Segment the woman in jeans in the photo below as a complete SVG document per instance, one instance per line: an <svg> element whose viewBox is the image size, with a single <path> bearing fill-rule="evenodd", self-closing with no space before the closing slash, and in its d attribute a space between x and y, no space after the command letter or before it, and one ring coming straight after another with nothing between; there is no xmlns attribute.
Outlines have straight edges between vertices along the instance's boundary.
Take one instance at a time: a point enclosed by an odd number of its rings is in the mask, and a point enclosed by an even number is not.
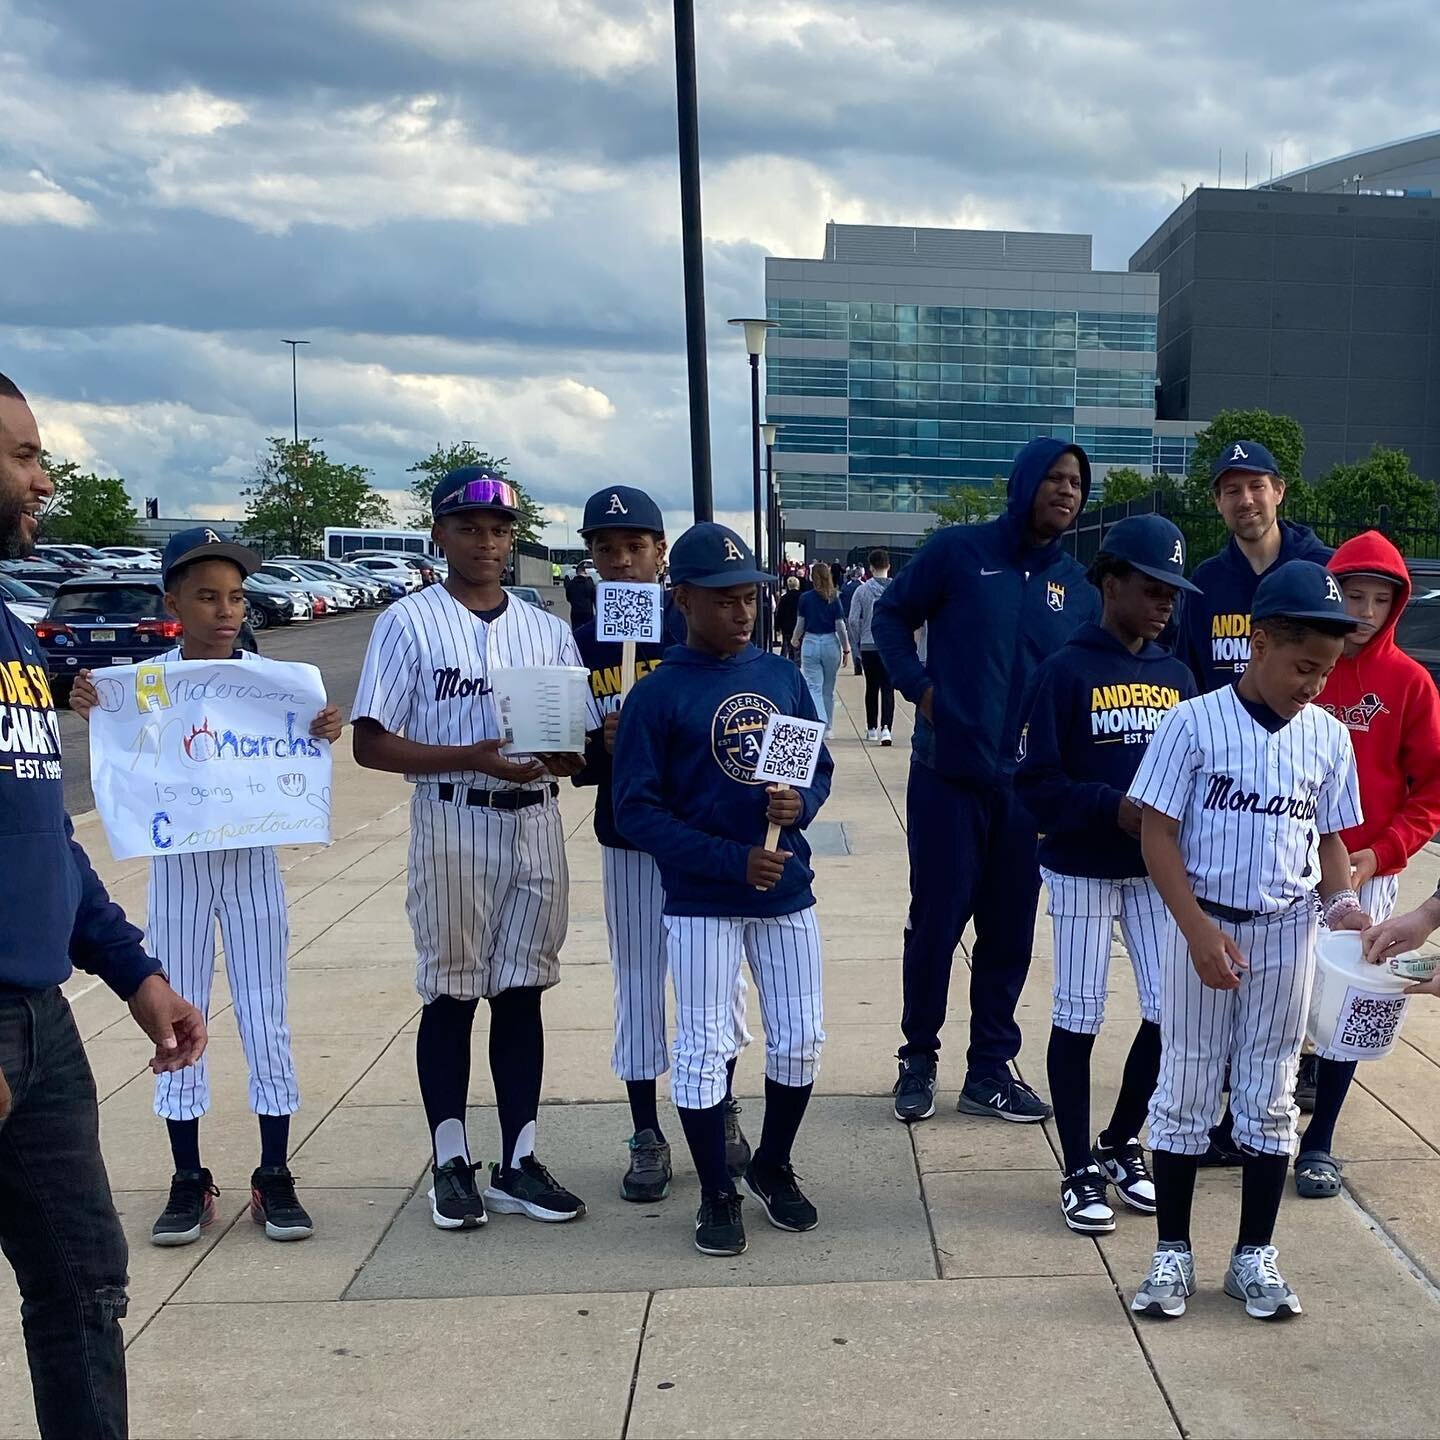
<svg viewBox="0 0 1440 1440"><path fill-rule="evenodd" d="M799 647L802 674L810 691L817 714L827 725L827 738L833 737L835 683L842 660L849 663L850 651L845 621L830 569L825 563L816 563L811 570L812 589L802 594L794 640Z"/></svg>

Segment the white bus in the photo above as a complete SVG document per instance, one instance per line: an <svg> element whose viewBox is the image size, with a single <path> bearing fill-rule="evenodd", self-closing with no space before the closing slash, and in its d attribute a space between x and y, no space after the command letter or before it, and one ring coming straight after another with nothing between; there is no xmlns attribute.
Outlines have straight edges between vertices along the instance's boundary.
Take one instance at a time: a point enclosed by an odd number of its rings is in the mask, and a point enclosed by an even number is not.
<svg viewBox="0 0 1440 1440"><path fill-rule="evenodd" d="M358 551L387 552L391 551L414 555L437 556L441 553L427 530L371 529L328 527L323 531L324 559L331 561L344 560Z"/></svg>

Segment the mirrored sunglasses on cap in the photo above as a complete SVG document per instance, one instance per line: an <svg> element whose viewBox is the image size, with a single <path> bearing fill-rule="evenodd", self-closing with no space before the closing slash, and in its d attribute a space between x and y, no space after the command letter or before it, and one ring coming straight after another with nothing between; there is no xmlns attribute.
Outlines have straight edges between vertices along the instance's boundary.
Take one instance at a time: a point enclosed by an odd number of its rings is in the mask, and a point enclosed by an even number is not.
<svg viewBox="0 0 1440 1440"><path fill-rule="evenodd" d="M515 490L509 482L494 478L479 478L467 482L460 488L443 497L435 508L442 512L463 508L486 506L501 507L519 512L519 506Z"/></svg>

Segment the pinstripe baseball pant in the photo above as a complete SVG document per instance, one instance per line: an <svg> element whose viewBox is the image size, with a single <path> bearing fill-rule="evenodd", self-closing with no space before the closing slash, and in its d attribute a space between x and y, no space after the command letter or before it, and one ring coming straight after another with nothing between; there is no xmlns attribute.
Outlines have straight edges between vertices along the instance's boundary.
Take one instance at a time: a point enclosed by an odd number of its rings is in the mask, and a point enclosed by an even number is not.
<svg viewBox="0 0 1440 1440"><path fill-rule="evenodd" d="M1161 1012L1162 1052L1159 1082L1150 1106L1149 1137L1153 1149L1198 1156L1208 1148L1210 1128L1219 1109L1226 1062L1231 1065L1231 1105L1236 1143L1243 1148L1261 1154L1294 1154L1299 1112L1293 1101L1296 1072L1314 971L1314 951L1319 921L1308 899L1272 917L1238 924L1215 920L1249 962L1235 991L1205 987L1194 969L1183 937L1173 922L1167 923L1161 955Z"/></svg>
<svg viewBox="0 0 1440 1440"><path fill-rule="evenodd" d="M287 1011L288 920L285 894L275 851L270 846L240 850L201 852L152 858L149 883L147 947L163 966L173 988L208 1017L215 969L215 926L219 920L234 1014L249 1072L249 1104L258 1115L290 1115L300 1108ZM155 1113L168 1120L196 1120L211 1108L206 1055L193 1066L155 1077Z"/></svg>
<svg viewBox="0 0 1440 1440"><path fill-rule="evenodd" d="M671 1066L666 1031L666 985L667 955L663 913L664 895L659 870L653 857L643 852L602 846L602 877L606 920L614 982L615 1037L611 1063L615 1074L624 1082L654 1080ZM725 1059L734 1059L751 1041L746 1025L747 982L739 972L733 998L733 1033Z"/></svg>
<svg viewBox="0 0 1440 1440"><path fill-rule="evenodd" d="M766 1040L766 1076L783 1086L800 1087L814 1082L823 1041L822 944L814 906L801 911L770 918L664 916L668 958L676 996L676 1031L671 1093L675 1105L688 1109L707 1109L721 1103L726 1089L726 1060L734 1048L734 995L742 959L748 960L755 983Z"/></svg>
<svg viewBox="0 0 1440 1440"><path fill-rule="evenodd" d="M568 927L568 872L559 804L553 797L520 810L499 810L440 800L432 787L417 786L411 801L407 907L417 950L416 988L426 1004L443 995L462 1000L491 997L519 987L549 987L559 981L559 952Z"/></svg>
<svg viewBox="0 0 1440 1440"><path fill-rule="evenodd" d="M1097 1035L1104 1021L1114 924L1117 919L1135 976L1142 1019L1154 1023L1160 1022L1159 964L1167 913L1158 892L1148 877L1114 879L1067 875L1042 868L1054 936L1053 1025L1074 1033Z"/></svg>

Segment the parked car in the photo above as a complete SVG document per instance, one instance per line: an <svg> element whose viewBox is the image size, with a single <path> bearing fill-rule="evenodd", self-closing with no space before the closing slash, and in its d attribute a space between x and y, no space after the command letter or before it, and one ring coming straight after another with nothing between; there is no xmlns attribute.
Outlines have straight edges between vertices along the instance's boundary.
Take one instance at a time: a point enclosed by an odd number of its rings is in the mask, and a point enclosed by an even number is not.
<svg viewBox="0 0 1440 1440"><path fill-rule="evenodd" d="M0 594L10 612L33 628L47 614L49 602L46 598L24 582L7 575L0 575Z"/></svg>
<svg viewBox="0 0 1440 1440"><path fill-rule="evenodd" d="M36 624L35 635L45 656L57 703L66 703L75 676L83 669L134 663L160 654L178 645L182 634L181 623L165 611L164 586L159 576L119 574L82 576L61 585L52 601L47 616ZM259 651L253 632L248 624L243 624L236 644L242 649Z"/></svg>
<svg viewBox="0 0 1440 1440"><path fill-rule="evenodd" d="M548 610L553 608L553 601L543 597L541 593L536 587L524 585L507 585L503 587L507 593L523 601L536 607Z"/></svg>
<svg viewBox="0 0 1440 1440"><path fill-rule="evenodd" d="M407 555L403 556L404 562L420 574L422 587L426 587L440 582L443 577L437 563L428 556Z"/></svg>
<svg viewBox="0 0 1440 1440"><path fill-rule="evenodd" d="M82 554L90 548L45 543L36 545L32 553L35 559L72 575L106 569L104 559L97 558L99 553Z"/></svg>
<svg viewBox="0 0 1440 1440"><path fill-rule="evenodd" d="M356 558L354 563L376 575L403 585L407 593L421 588L422 581L418 569L406 564L403 558L397 555L371 555Z"/></svg>
<svg viewBox="0 0 1440 1440"><path fill-rule="evenodd" d="M259 631L278 625L290 625L295 619L295 604L288 594L253 586L248 578L245 583L246 617L253 630Z"/></svg>
<svg viewBox="0 0 1440 1440"><path fill-rule="evenodd" d="M135 546L109 546L100 548L100 553L110 558L123 569L141 571L160 571L162 557L159 551L151 548Z"/></svg>
<svg viewBox="0 0 1440 1440"><path fill-rule="evenodd" d="M1416 583L1412 596L1396 625L1395 638L1400 648L1425 667L1440 686L1440 588L1433 588L1436 577L1417 574L1414 578Z"/></svg>
<svg viewBox="0 0 1440 1440"><path fill-rule="evenodd" d="M0 572L11 576L33 586L44 584L55 586L74 577L77 572L72 569L33 559L0 561Z"/></svg>
<svg viewBox="0 0 1440 1440"><path fill-rule="evenodd" d="M314 599L324 601L323 608L315 608L316 615L329 614L354 608L355 602L350 591L334 583L320 580L302 573L296 566L277 561L267 561L258 573L286 583L288 587L302 589Z"/></svg>
<svg viewBox="0 0 1440 1440"><path fill-rule="evenodd" d="M291 606L291 622L309 621L313 616L312 599L306 592L266 575L257 573L246 578L245 589L248 601L261 593L273 598L288 600Z"/></svg>
<svg viewBox="0 0 1440 1440"><path fill-rule="evenodd" d="M333 561L325 563L343 574L350 576L359 582L371 585L375 588L381 604L389 604L393 599L402 597L406 592L404 585L349 562Z"/></svg>
<svg viewBox="0 0 1440 1440"><path fill-rule="evenodd" d="M319 561L300 562L292 562L302 574L336 586L351 597L355 608L370 608L379 604L379 588L368 580L363 581L341 575L325 562Z"/></svg>

